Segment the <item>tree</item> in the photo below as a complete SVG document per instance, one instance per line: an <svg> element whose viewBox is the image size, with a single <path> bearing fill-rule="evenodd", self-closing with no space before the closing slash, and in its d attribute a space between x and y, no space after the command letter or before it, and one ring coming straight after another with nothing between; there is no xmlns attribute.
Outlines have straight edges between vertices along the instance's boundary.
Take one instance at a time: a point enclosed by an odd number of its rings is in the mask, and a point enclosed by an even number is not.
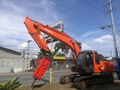
<svg viewBox="0 0 120 90"><path fill-rule="evenodd" d="M53 55L54 56L57 54L60 49L61 49L61 50L64 54L68 54L69 49L66 44L62 43L63 42L59 42L55 44Z"/></svg>
<svg viewBox="0 0 120 90"><path fill-rule="evenodd" d="M38 59L41 60L44 55L44 54L41 50L38 54Z"/></svg>
<svg viewBox="0 0 120 90"><path fill-rule="evenodd" d="M69 48L67 47L67 45L61 42L59 42L55 44L53 53L52 53L52 57L54 57L56 55L58 56L58 55L66 56L64 54L67 54L69 50ZM44 53L41 51L39 52L39 54L38 54L38 59L41 59L44 56ZM61 50L62 51L62 53L58 53L59 50ZM58 53L58 54L57 53ZM64 53L64 54L63 53Z"/></svg>

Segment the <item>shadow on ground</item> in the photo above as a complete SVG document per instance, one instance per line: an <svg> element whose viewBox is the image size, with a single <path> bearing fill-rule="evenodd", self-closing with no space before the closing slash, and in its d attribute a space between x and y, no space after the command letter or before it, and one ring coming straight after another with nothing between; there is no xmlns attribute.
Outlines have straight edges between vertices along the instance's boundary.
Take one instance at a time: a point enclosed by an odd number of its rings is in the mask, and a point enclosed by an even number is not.
<svg viewBox="0 0 120 90"><path fill-rule="evenodd" d="M78 90L80 89L76 89L72 83L71 85L71 83L66 85L62 85L58 83L54 83L48 84L50 83L43 83L45 84L40 84L34 85L34 88L32 89L29 85L20 87L21 88L15 89L17 90ZM82 90L120 90L120 80L116 81L114 81L114 83L97 85L92 86Z"/></svg>
<svg viewBox="0 0 120 90"><path fill-rule="evenodd" d="M35 85L34 84L33 89L38 88L40 88L46 84L37 84L39 85Z"/></svg>
<svg viewBox="0 0 120 90"><path fill-rule="evenodd" d="M120 90L120 81L118 82L119 81L114 81L114 83L106 84L104 84L92 86L84 90Z"/></svg>

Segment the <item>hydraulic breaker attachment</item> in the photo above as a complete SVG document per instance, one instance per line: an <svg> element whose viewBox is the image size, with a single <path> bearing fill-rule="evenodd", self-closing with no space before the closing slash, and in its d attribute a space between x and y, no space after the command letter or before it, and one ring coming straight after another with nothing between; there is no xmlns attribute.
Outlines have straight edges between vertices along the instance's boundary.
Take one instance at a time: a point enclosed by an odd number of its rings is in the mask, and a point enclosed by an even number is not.
<svg viewBox="0 0 120 90"><path fill-rule="evenodd" d="M42 79L43 76L47 69L50 65L51 63L51 59L48 57L44 57L40 60L37 61L40 62L35 71L33 74L33 77L39 80Z"/></svg>
<svg viewBox="0 0 120 90"><path fill-rule="evenodd" d="M34 80L31 85L32 89L34 86L34 82L35 84L36 80L42 80L42 78L48 68L51 64L51 59L48 57L44 57L40 60L38 60L36 61L40 63L39 64L35 70L33 74Z"/></svg>

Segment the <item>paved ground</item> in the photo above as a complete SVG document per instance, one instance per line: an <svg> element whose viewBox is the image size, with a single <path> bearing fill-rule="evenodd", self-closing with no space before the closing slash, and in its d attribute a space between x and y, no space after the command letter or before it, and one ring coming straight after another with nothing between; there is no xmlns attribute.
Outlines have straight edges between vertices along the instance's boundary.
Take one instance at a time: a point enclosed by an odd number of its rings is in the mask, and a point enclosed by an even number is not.
<svg viewBox="0 0 120 90"><path fill-rule="evenodd" d="M26 73L22 73L10 74L0 74L0 83L5 83L14 77L19 76L20 77L19 80L22 85L24 85L31 84L31 83L33 80L32 76L33 72L24 72ZM54 71L53 76L53 81L55 82L59 82L59 80L60 76L69 74L71 72L66 70L64 71ZM44 79L49 81L49 72L46 72L43 78ZM41 81L37 81L36 83L41 83L44 81L39 80Z"/></svg>
<svg viewBox="0 0 120 90"><path fill-rule="evenodd" d="M72 83L64 85L62 85L58 83L51 83L53 84L45 83L47 84L43 84L35 85L37 86L32 89L31 88L31 87L27 85L28 86L24 86L20 87L17 89L15 90L79 90L81 89L76 89ZM86 88L81 90L120 90L120 82L115 81L117 82L106 84L96 85L90 86L92 87L88 87Z"/></svg>
<svg viewBox="0 0 120 90"><path fill-rule="evenodd" d="M67 75L71 72L69 71L54 71L53 78L54 83L51 84L47 83L48 84L44 84L43 81L40 81L36 82L37 87L32 90L76 90L75 87L70 84L66 85L62 85L58 83L56 83L54 82L59 82L59 80L60 76L65 75ZM21 82L22 86L16 90L30 90L29 88L31 87L29 86L33 80L32 76L33 72L27 72L25 73L9 74L0 74L0 83L4 83L13 78L14 77L18 76L20 77L19 81ZM84 90L120 90L120 80L116 81L113 83L109 84L105 84L98 86L100 85L96 86L97 85L88 88ZM44 74L44 79L47 80L49 80L49 72L46 72L45 76ZM41 84L42 82L43 84ZM23 86L24 85L26 86Z"/></svg>

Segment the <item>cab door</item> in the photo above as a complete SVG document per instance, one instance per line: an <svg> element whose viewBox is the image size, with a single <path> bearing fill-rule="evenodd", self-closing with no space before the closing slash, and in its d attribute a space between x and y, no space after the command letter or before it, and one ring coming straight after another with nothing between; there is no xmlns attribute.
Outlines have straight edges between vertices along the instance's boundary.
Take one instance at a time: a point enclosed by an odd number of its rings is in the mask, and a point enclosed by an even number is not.
<svg viewBox="0 0 120 90"><path fill-rule="evenodd" d="M92 73L94 69L94 65L93 60L92 53L85 52L83 53L82 53L79 55L79 59L78 57L76 68L77 66L77 71L78 69L80 73L85 74Z"/></svg>
<svg viewBox="0 0 120 90"><path fill-rule="evenodd" d="M93 57L92 53L88 53L84 56L86 56L86 65L85 63L86 67L86 72L88 73L92 73L94 70L94 62L93 64L94 60L93 62Z"/></svg>

